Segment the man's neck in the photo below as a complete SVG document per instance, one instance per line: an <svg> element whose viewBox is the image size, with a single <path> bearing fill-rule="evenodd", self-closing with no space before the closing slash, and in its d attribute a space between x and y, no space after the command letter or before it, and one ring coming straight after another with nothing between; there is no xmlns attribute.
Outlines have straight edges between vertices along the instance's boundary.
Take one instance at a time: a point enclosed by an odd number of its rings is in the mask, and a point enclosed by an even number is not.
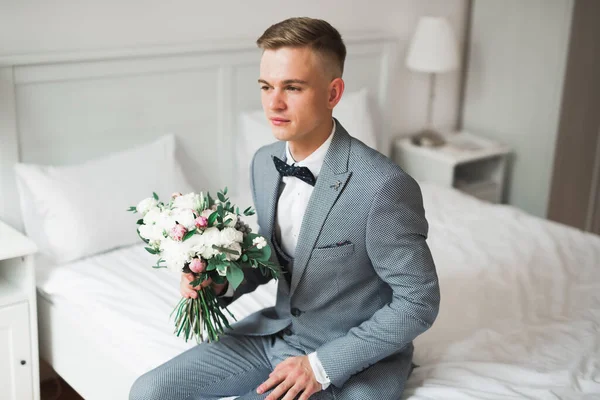
<svg viewBox="0 0 600 400"><path fill-rule="evenodd" d="M308 135L305 141L288 141L289 150L295 162L299 162L304 160L322 145L330 135L333 128L333 120L330 118L327 123L324 124Z"/></svg>

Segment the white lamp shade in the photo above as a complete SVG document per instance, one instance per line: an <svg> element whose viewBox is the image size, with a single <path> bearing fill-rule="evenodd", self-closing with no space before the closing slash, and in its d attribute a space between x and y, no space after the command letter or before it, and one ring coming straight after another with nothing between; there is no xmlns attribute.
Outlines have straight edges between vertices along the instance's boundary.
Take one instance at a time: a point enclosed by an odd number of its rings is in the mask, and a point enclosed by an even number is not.
<svg viewBox="0 0 600 400"><path fill-rule="evenodd" d="M458 67L458 50L455 36L452 28L447 20L441 17L422 17L419 21L416 31L411 41L406 61L407 67L412 70L423 72L436 73L449 71Z"/></svg>

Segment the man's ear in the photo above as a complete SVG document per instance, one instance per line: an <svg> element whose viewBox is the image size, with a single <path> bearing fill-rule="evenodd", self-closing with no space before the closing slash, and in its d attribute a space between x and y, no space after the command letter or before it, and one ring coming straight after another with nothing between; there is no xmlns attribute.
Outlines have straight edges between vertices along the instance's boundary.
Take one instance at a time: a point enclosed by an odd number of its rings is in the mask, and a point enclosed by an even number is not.
<svg viewBox="0 0 600 400"><path fill-rule="evenodd" d="M328 108L333 109L340 101L345 88L345 84L342 78L339 77L332 80L329 85L328 90L329 95L328 100Z"/></svg>

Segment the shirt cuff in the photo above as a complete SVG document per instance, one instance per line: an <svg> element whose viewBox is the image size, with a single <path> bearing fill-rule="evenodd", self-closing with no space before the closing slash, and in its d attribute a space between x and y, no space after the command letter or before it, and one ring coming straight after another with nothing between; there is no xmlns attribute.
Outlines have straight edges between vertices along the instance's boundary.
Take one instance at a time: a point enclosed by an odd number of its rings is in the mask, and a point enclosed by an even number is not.
<svg viewBox="0 0 600 400"><path fill-rule="evenodd" d="M310 354L309 353L308 357L310 364L316 379L322 386L322 390L326 390L330 385L330 380L321 363L317 356L317 352L314 352Z"/></svg>
<svg viewBox="0 0 600 400"><path fill-rule="evenodd" d="M233 297L234 293L234 290L232 286L228 284L228 287L225 293L218 297Z"/></svg>

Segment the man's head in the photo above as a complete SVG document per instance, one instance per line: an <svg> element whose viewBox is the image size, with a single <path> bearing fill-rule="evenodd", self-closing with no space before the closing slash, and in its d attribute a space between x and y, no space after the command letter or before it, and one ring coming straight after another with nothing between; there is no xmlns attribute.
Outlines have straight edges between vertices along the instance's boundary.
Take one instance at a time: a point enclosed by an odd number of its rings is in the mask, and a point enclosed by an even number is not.
<svg viewBox="0 0 600 400"><path fill-rule="evenodd" d="M332 110L339 101L344 89L342 76L346 51L345 46L338 31L325 21L311 18L291 18L269 27L256 42L263 51L261 62L259 83L262 91L262 103L266 116L270 121L276 139L308 144L328 137L327 127L331 127Z"/></svg>

